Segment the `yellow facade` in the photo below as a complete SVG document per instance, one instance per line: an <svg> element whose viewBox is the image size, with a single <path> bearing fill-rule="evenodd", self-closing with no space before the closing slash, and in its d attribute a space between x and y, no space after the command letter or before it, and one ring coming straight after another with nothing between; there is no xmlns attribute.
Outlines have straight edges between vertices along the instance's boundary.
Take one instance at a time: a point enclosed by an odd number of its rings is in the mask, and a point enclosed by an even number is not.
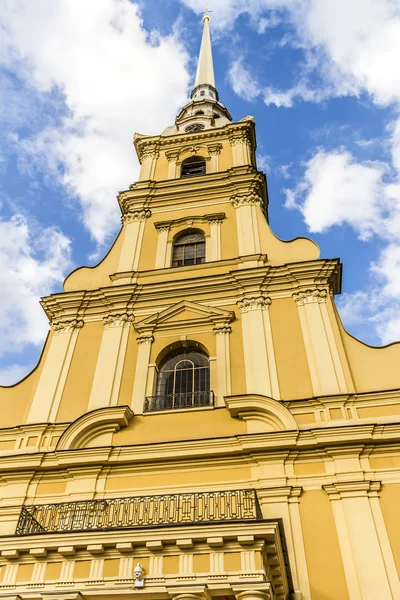
<svg viewBox="0 0 400 600"><path fill-rule="evenodd" d="M18 385L0 389L0 582L0 598L119 599L133 593L141 599L203 600L220 597L253 600L391 600L399 599L400 537L397 516L400 493L400 344L371 349L345 332L333 300L341 290L341 266L338 260L321 259L317 245L303 237L285 243L274 236L267 222L268 200L265 176L256 168L255 124L251 116L232 124L229 113L212 94L215 87L201 81L173 125L159 136L135 135L135 145L141 165L140 180L118 195L123 227L109 253L96 267L76 269L65 281L64 292L41 300L52 327L37 368ZM212 401L150 410L165 359L185 348L194 348L207 360ZM188 232L204 239L205 259L197 264L172 265L178 241ZM205 165L205 173L183 178L183 168L193 156ZM134 567L140 563L143 574L135 580Z"/></svg>

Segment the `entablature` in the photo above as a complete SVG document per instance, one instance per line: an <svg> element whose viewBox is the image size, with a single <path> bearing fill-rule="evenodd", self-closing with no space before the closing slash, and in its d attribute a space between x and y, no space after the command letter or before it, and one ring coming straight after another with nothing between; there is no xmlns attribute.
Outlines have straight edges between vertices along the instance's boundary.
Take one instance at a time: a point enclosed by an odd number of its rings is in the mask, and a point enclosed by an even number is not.
<svg viewBox="0 0 400 600"><path fill-rule="evenodd" d="M189 205L195 201L197 207L201 202L214 203L230 202L232 198L242 195L257 195L265 208L268 202L267 195L265 175L250 166L231 167L226 171L201 175L197 177L145 182L139 182L131 185L129 190L120 192L118 199L122 213L151 209L152 213L158 212L166 207L170 210L183 204Z"/></svg>
<svg viewBox="0 0 400 600"><path fill-rule="evenodd" d="M234 304L244 297L267 295L272 300L291 297L296 301L296 294L311 295L316 291L324 296L340 293L341 279L341 265L338 260L319 260L275 266L266 265L268 258L264 255L252 255L237 259L223 260L192 266L169 268L148 271L120 273L111 275L110 280L114 285L90 291L64 292L43 298L41 303L51 324L69 323L75 320L82 323L107 319L108 317L126 315L133 321L138 310L143 316L164 310L175 303L176 298L184 295L188 301L198 301L203 298L207 304L216 306L229 300Z"/></svg>

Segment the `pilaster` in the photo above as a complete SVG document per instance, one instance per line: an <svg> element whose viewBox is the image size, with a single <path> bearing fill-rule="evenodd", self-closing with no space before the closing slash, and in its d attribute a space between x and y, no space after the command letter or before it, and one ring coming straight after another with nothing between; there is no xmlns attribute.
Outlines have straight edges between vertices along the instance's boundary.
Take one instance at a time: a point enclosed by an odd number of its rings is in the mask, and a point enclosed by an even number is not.
<svg viewBox="0 0 400 600"><path fill-rule="evenodd" d="M258 225L258 215L257 213L258 207L262 206L263 202L262 197L251 191L247 193L234 194L231 199L232 204L236 210L236 217L238 241L239 256L244 256L257 254L261 254L261 246Z"/></svg>
<svg viewBox="0 0 400 600"><path fill-rule="evenodd" d="M330 484L323 486L331 500L349 593L350 600L395 600L398 596L396 589L397 582L393 580L393 571L394 561L390 552L389 561L389 570L385 560L384 552L387 560L388 546L383 550L381 546L382 531L378 532L377 525L371 505L371 499L376 498L380 488L380 482L374 481L353 481ZM384 524L378 520L379 529Z"/></svg>
<svg viewBox="0 0 400 600"><path fill-rule="evenodd" d="M37 387L27 419L27 423L55 421L72 359L79 332L85 323L81 320L76 319L69 321L60 321L52 324L53 335L51 339L48 351Z"/></svg>
<svg viewBox="0 0 400 600"><path fill-rule="evenodd" d="M272 298L261 296L248 297L238 302L241 314L246 383L246 392L264 395L277 399L280 397L274 349L269 310Z"/></svg>
<svg viewBox="0 0 400 600"><path fill-rule="evenodd" d="M328 297L328 290L323 288L313 288L293 294L293 298L297 305L310 373L313 387L314 395L321 395L347 393L348 389L343 368L334 335L326 304Z"/></svg>
<svg viewBox="0 0 400 600"><path fill-rule="evenodd" d="M159 157L159 153L157 149L153 148L146 148L141 152L140 156L141 164L141 168L139 177L139 181L143 181L152 180L154 177L155 168L157 159Z"/></svg>
<svg viewBox="0 0 400 600"><path fill-rule="evenodd" d="M250 137L248 131L239 131L232 133L229 139L232 148L233 166L251 165L253 164L252 155L252 146Z"/></svg>
<svg viewBox="0 0 400 600"><path fill-rule="evenodd" d="M142 414L145 398L147 383L151 345L154 340L153 335L143 335L137 338L138 348L137 360L135 374L131 408L135 414Z"/></svg>
<svg viewBox="0 0 400 600"><path fill-rule="evenodd" d="M221 227L223 220L222 218L209 218L208 220L210 227L210 233L209 242L206 246L206 261L216 261L221 259Z"/></svg>
<svg viewBox="0 0 400 600"><path fill-rule="evenodd" d="M222 326L213 328L213 331L216 336L216 367L217 383L215 393L216 391L216 406L224 406L224 397L231 395L231 373L230 350L230 335L232 331L231 326Z"/></svg>
<svg viewBox="0 0 400 600"><path fill-rule="evenodd" d="M214 143L216 144L211 144L207 147L209 154L211 158L209 169L210 174L211 173L215 173L219 171L219 156L221 152L222 148L222 144L218 143Z"/></svg>
<svg viewBox="0 0 400 600"><path fill-rule="evenodd" d="M120 257L118 267L118 272L137 271L138 269L140 254L145 226L146 219L151 216L151 211L147 209L141 209L125 213L122 218L123 226L123 239Z"/></svg>
<svg viewBox="0 0 400 600"><path fill-rule="evenodd" d="M121 382L123 368L127 346L130 326L134 319L133 315L125 313L124 314L110 315L104 318L104 329L89 400L88 411L99 408L117 405Z"/></svg>
<svg viewBox="0 0 400 600"><path fill-rule="evenodd" d="M170 225L164 225L157 228L158 236L158 240L156 254L156 259L155 268L158 269L168 267L167 260L168 237L170 230Z"/></svg>

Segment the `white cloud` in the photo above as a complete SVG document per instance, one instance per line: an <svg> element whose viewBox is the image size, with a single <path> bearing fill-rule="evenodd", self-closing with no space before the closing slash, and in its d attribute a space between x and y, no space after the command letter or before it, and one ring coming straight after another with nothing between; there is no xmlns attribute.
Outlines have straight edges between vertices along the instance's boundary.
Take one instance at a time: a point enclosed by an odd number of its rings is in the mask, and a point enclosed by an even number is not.
<svg viewBox="0 0 400 600"><path fill-rule="evenodd" d="M262 90L260 88L256 80L243 65L243 56L233 62L227 74L227 79L236 94L249 101L253 100L259 96Z"/></svg>
<svg viewBox="0 0 400 600"><path fill-rule="evenodd" d="M386 186L384 179L387 169L384 164L377 162L358 163L350 153L345 151L329 152L320 151L307 163L304 177L294 190L287 190L287 208L297 208L303 213L305 221L311 232L325 232L333 225L349 224L357 231L363 240L382 230L384 216L387 206Z"/></svg>
<svg viewBox="0 0 400 600"><path fill-rule="evenodd" d="M9 386L14 384L20 380L27 375L28 369L25 365L14 364L0 369L0 386Z"/></svg>
<svg viewBox="0 0 400 600"><path fill-rule="evenodd" d="M344 322L350 325L362 321L371 323L383 343L390 343L400 338L400 174L398 170L399 158L400 119L393 125L391 166L376 162L359 162L348 152L341 150L333 152L319 151L306 165L304 176L294 190L287 190L287 206L301 211L307 225L311 231L321 233L336 225L348 224L355 230L360 238L366 240L377 234L387 244L380 253L378 258L371 266L371 285L365 290L346 295L339 303Z"/></svg>
<svg viewBox="0 0 400 600"><path fill-rule="evenodd" d="M173 120L177 107L184 103L189 78L185 67L187 56L175 35L163 37L154 32L149 36L143 27L137 5L125 0L41 0L34 2L27 0L3 0L0 6L0 22L2 33L0 44L0 64L13 71L23 81L41 93L48 112L52 109L50 92L57 88L62 94L67 112L58 125L45 127L36 136L20 140L17 150L43 170L49 170L52 177L56 175L70 195L79 198L84 223L97 243L101 244L115 230L118 212L115 197L116 192L134 181L137 174L137 164L132 147L133 132L158 133Z"/></svg>
<svg viewBox="0 0 400 600"><path fill-rule="evenodd" d="M70 242L61 232L54 228L43 228L21 215L17 215L8 220L0 219L0 289L4 290L0 298L0 355L20 353L27 344L41 345L48 327L47 319L39 304L40 296L49 294L61 285L67 270L71 267L70 254ZM14 365L2 370L8 384L12 378L26 372L26 367Z"/></svg>

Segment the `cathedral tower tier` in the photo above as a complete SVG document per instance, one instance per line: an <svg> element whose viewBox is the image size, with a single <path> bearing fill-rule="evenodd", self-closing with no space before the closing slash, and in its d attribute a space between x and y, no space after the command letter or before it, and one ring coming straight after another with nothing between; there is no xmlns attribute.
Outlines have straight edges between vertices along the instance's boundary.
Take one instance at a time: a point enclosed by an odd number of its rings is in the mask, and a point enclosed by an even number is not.
<svg viewBox="0 0 400 600"><path fill-rule="evenodd" d="M344 331L333 299L341 290L340 260L320 258L317 244L303 237L283 242L272 233L268 221L268 195L265 175L257 169L255 121L248 116L236 122L219 99L214 77L209 18L206 13L194 90L173 124L156 136L135 134L134 143L141 167L138 181L118 195L123 225L110 251L96 267L80 267L66 278L63 292L41 299L51 327L39 364L19 385L0 389L0 598L70 600L121 600L135 596L142 600L393 600L399 597L400 540L396 518L400 494L400 395L399 344L379 349L366 346Z"/></svg>

